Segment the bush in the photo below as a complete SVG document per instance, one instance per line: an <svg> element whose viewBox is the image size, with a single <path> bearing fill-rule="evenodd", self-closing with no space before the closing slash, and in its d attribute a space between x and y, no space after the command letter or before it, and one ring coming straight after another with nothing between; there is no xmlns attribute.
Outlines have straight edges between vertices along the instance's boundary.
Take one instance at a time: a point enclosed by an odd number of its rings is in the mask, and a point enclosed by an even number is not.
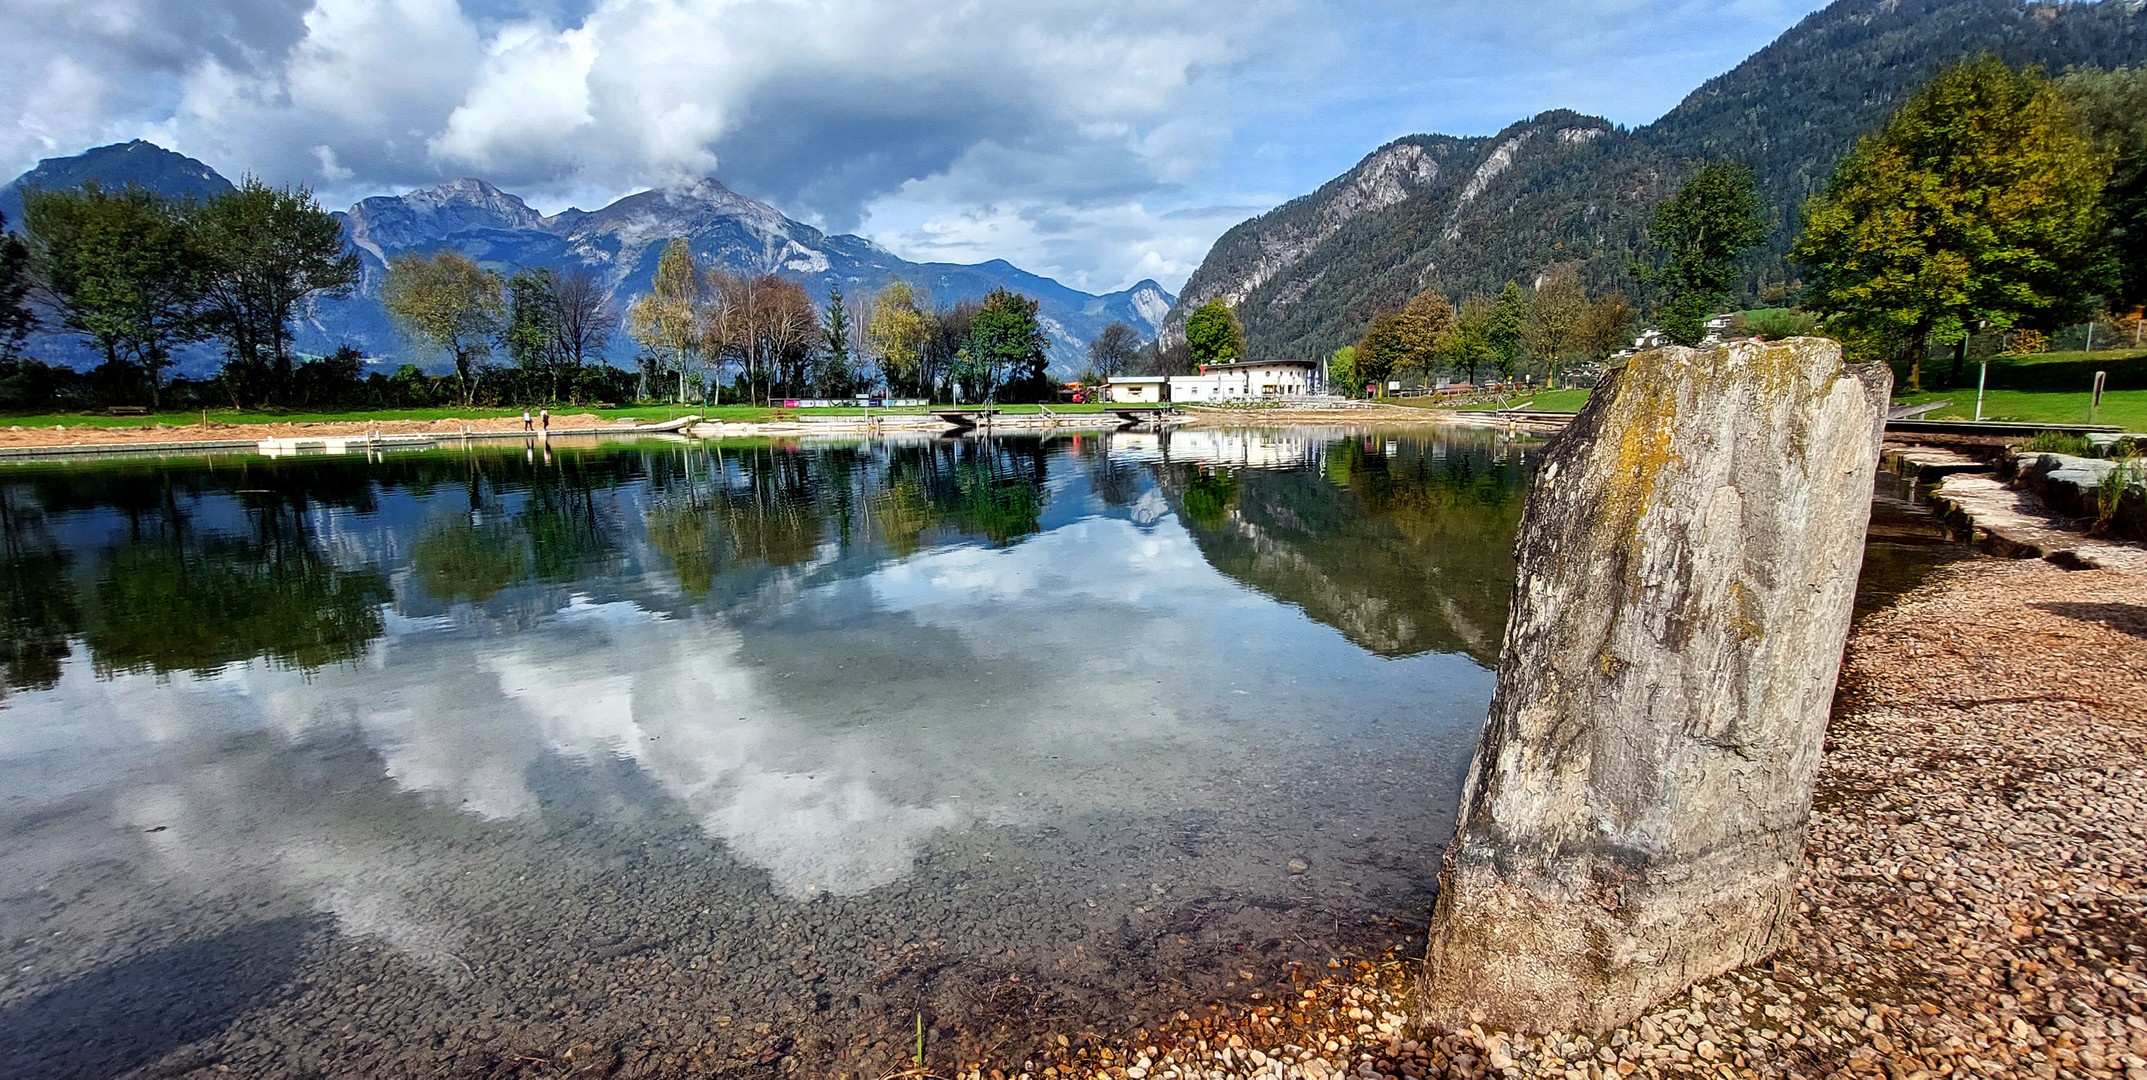
<svg viewBox="0 0 2147 1080"><path fill-rule="evenodd" d="M1747 334L1769 340L1780 340L1785 338L1812 335L1819 329L1820 318L1812 313L1790 308L1754 310L1743 314L1744 329Z"/></svg>
<svg viewBox="0 0 2147 1080"><path fill-rule="evenodd" d="M2093 446L2084 436L2047 430L2038 432L2019 447L2020 451L2031 453L2052 453L2083 457L2093 457Z"/></svg>

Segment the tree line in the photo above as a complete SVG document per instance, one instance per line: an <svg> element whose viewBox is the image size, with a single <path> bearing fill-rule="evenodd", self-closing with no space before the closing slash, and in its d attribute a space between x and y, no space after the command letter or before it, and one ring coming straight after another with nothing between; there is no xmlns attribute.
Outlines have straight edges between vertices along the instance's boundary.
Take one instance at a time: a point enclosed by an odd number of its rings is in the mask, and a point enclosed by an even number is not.
<svg viewBox="0 0 2147 1080"><path fill-rule="evenodd" d="M1428 385L1443 370L1471 385L1494 371L1501 380L1512 380L1525 370L1555 381L1561 368L1603 358L1626 342L1633 322L1633 305L1620 291L1590 296L1580 277L1578 263L1560 263L1546 269L1531 288L1509 281L1497 296L1471 295L1457 305L1436 289L1425 289L1400 309L1375 316L1359 343L1339 349L1329 360L1329 383L1345 393L1411 376Z"/></svg>
<svg viewBox="0 0 2147 1080"><path fill-rule="evenodd" d="M998 288L983 297L934 306L921 291L898 278L873 294L863 306L863 343L874 376L893 394L956 401L1040 401L1054 398L1058 389L1047 374L1049 342L1037 317L1038 301ZM1089 349L1093 360L1100 344L1107 351L1123 332L1108 329Z"/></svg>
<svg viewBox="0 0 2147 1080"><path fill-rule="evenodd" d="M932 399L1030 401L1051 399L1057 389L1046 374L1049 344L1037 315L1038 301L1000 287L980 298L934 307L918 289L899 278L870 293L851 298L836 285L818 306L800 283L772 274L748 275L698 267L687 241L675 238L660 256L651 291L633 302L626 319L630 335L641 348L637 375L648 392L710 403L725 399L764 402L785 398L838 398L880 389L892 396Z"/></svg>
<svg viewBox="0 0 2147 1080"><path fill-rule="evenodd" d="M598 279L585 272L537 268L504 276L452 249L426 254L402 253L390 261L381 291L383 306L412 345L451 362L451 373L442 380L451 390L453 404L614 401L626 398L624 374L603 360L620 320ZM503 354L509 364L496 363Z"/></svg>
<svg viewBox="0 0 2147 1080"><path fill-rule="evenodd" d="M145 401L149 406L395 407L666 399L707 402L845 396L874 389L944 400L1045 400L1055 395L1037 301L1006 290L938 307L901 280L854 301L837 288L818 305L800 284L777 275L701 270L683 238L665 245L650 291L619 312L593 274L542 268L503 274L453 250L397 255L379 288L384 309L415 351L445 362L443 375L406 363L392 374L365 371L365 357L347 345L324 357L301 357L293 347L292 324L310 301L348 296L360 285L361 268L335 221L304 187L273 188L249 176L236 191L201 201L171 199L138 187L26 192L23 236L0 231L0 407L23 409ZM95 348L103 362L90 372L23 359L24 344L40 327L74 335ZM208 340L218 343L224 360L213 378L194 381L169 374L182 349ZM1139 345L1129 326L1114 324L1090 353L1110 358ZM634 370L622 372L605 359L621 328L638 348Z"/></svg>

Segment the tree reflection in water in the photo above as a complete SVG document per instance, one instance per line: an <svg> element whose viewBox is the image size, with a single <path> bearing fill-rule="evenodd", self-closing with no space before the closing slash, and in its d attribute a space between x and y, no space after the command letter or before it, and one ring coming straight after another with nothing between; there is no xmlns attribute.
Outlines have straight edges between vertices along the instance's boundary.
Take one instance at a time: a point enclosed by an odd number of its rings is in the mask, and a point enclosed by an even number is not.
<svg viewBox="0 0 2147 1080"><path fill-rule="evenodd" d="M1464 653L1485 666L1495 666L1515 573L1512 551L1530 455L1489 435L1444 432L1436 439L1393 440L1357 434L1327 442L1316 455L1320 468L1219 468L1200 462L1173 461L1157 467L1163 486L1207 561L1225 574L1300 609L1369 651L1392 658L1429 652Z"/></svg>
<svg viewBox="0 0 2147 1080"><path fill-rule="evenodd" d="M887 562L951 544L1015 545L1045 530L1047 514L1071 521L1088 512L1152 522L1159 492L1212 566L1386 657L1452 651L1494 663L1512 577L1511 546L1526 458L1487 439L1384 441L1355 436L1317 442L1294 468L1260 469L1180 457L1149 461L1091 433L1081 438L887 441L821 446L755 442L563 449L546 458L499 451L433 452L366 458L253 459L18 467L0 477L0 675L11 690L53 687L73 650L86 647L95 672L208 672L251 658L308 670L354 659L382 632L388 607L416 615L462 606L492 614L544 614L578 595L625 598L647 607L747 604L777 582L858 577ZM1089 494L1053 511L1054 491Z"/></svg>

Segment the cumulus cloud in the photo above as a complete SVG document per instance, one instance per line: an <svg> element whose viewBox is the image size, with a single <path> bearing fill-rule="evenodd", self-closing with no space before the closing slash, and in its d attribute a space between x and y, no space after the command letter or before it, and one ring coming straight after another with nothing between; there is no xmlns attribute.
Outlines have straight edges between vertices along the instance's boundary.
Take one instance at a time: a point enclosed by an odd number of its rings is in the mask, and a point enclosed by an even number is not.
<svg viewBox="0 0 2147 1080"><path fill-rule="evenodd" d="M969 260L999 256L1091 289L1114 288L1146 275L1177 283L1246 204L1267 205L1312 188L1385 139L1419 129L1475 133L1559 104L1638 122L1789 24L1813 1L1527 0L1507 5L1324 0L1038 0L1018 5L947 4L938 0L128 0L14 0L0 83L20 112L0 138L0 168L125 137L146 136L225 170L312 184L334 202L478 174L548 209L595 202L676 179L709 175L831 231L862 230L905 256Z"/></svg>

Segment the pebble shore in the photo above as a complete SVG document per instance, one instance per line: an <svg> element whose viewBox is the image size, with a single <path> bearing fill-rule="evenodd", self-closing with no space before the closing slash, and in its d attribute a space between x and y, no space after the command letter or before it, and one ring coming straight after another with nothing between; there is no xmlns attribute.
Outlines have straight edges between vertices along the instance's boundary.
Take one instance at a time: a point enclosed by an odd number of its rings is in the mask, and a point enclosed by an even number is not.
<svg viewBox="0 0 2147 1080"><path fill-rule="evenodd" d="M2147 1079L2147 573L2063 570L2047 562L1979 560L1948 566L1896 604L1860 622L1848 649L1814 807L1794 946L1770 962L1713 979L1603 1036L1529 1038L1480 1029L1421 1033L1407 1024L1418 966L1404 949L1307 970L1241 992L1149 1030L1059 1038L1059 1052L1015 1063L971 1063L947 1073L968 1080L1390 1077L1858 1077L2059 1077Z"/></svg>

